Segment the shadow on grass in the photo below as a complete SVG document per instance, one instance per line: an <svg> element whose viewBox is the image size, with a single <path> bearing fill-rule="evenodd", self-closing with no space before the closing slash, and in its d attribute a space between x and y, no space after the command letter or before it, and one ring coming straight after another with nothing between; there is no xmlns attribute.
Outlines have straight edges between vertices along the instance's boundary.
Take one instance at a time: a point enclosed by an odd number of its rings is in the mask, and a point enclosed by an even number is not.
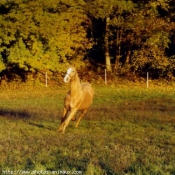
<svg viewBox="0 0 175 175"><path fill-rule="evenodd" d="M51 131L55 131L55 130L52 126L48 126L44 124L36 123L36 121L34 122L28 122L29 125L42 129L45 129Z"/></svg>
<svg viewBox="0 0 175 175"><path fill-rule="evenodd" d="M35 123L33 122L29 122L30 125L40 128L44 128L46 127L42 124Z"/></svg>
<svg viewBox="0 0 175 175"><path fill-rule="evenodd" d="M0 109L0 116L8 118L22 119L26 119L31 118L31 114L28 112L24 110L18 111L20 110L5 109Z"/></svg>
<svg viewBox="0 0 175 175"><path fill-rule="evenodd" d="M36 128L36 127L42 129L50 130L51 131L55 131L54 125L56 120L58 120L56 115L51 113L46 113L38 111L34 112L35 111L30 111L26 109L20 110L17 109L17 110L5 108L0 108L0 117L9 120L21 120ZM59 126L59 123L58 124Z"/></svg>

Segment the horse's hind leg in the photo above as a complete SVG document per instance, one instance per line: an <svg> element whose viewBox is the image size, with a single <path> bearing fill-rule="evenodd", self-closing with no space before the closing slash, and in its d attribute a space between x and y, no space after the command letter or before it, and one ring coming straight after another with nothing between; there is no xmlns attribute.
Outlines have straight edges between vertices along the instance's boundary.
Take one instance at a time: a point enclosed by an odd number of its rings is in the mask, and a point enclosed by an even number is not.
<svg viewBox="0 0 175 175"><path fill-rule="evenodd" d="M77 121L75 126L78 127L80 121L87 112L87 109L86 109L82 111Z"/></svg>
<svg viewBox="0 0 175 175"><path fill-rule="evenodd" d="M64 106L63 113L61 119L61 123L59 128L58 131L61 131L63 127L63 123L66 119L66 118L68 111Z"/></svg>
<svg viewBox="0 0 175 175"><path fill-rule="evenodd" d="M64 106L63 113L61 120L61 124L62 123L65 121L68 111Z"/></svg>

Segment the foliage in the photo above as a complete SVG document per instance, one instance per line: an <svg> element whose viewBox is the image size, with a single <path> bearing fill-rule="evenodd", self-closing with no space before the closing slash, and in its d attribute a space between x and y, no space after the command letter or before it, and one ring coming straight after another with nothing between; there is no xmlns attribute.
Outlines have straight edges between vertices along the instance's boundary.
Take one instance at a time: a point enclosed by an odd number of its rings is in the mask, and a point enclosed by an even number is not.
<svg viewBox="0 0 175 175"><path fill-rule="evenodd" d="M115 66L115 70L118 72L121 67L126 68L131 67L130 71L135 70L136 72L141 71L145 71L145 68L149 67L149 71L155 70L160 71L166 71L170 63L165 51L169 47L170 39L171 32L174 31L174 23L170 23L171 17L167 15L170 10L169 1L148 1L144 2L140 1L126 1L121 1L110 2L111 8L108 7L108 13L104 10L105 15L98 15L100 11L102 11L103 6L101 6L94 11L94 7L89 9L90 13L93 17L98 18L101 16L102 20L105 17L109 17L110 21L110 25L108 26L110 33L108 37L110 51L111 61ZM92 1L92 5L97 1ZM98 42L101 42L100 38ZM104 46L106 42L105 40Z"/></svg>
<svg viewBox="0 0 175 175"><path fill-rule="evenodd" d="M13 71L18 74L22 71L27 74L30 72L36 73L45 71L56 72L60 72L64 71L68 64L74 64L78 67L86 66L85 60L91 62L96 65L99 63L105 63L107 67L110 66L109 70L119 73L121 69L127 71L143 72L147 69L159 72L175 72L169 69L172 60L167 55L173 56L174 52L168 46L172 47L174 42L173 38L174 34L174 4L172 0L141 1L133 0L111 0L107 1L103 0L69 0L71 1L53 0L48 1L42 0L10 0L8 1L4 0L0 2L0 67L1 75L5 75Z"/></svg>
<svg viewBox="0 0 175 175"><path fill-rule="evenodd" d="M165 54L165 49L168 48L168 44L170 43L169 32L169 28L168 30L169 24L167 23L169 23L168 19L164 18L164 19L159 16L157 16L158 12L155 8L155 4L150 3L147 12L147 16L144 14L140 14L144 17L142 21L140 21L142 26L143 26L142 30L139 31L139 35L136 36L139 42L139 49L136 49L133 54L132 61L132 65L136 70L140 70L147 69L147 71L153 70L157 70L160 72L166 71L166 69L169 65L170 63L168 58ZM146 12L142 12L140 13L144 13Z"/></svg>
<svg viewBox="0 0 175 175"><path fill-rule="evenodd" d="M1 8L8 13L1 14L1 25L5 31L1 33L2 43L1 41L2 53L3 57L7 67L17 65L19 69L23 69L27 71L40 71L44 70L57 71L64 71L64 64L72 60L81 64L83 58L87 50L91 48L91 44L90 40L86 36L87 24L88 18L79 7L80 3L76 3L72 1L62 3L61 1L57 1L53 0L48 2L42 0L36 1L24 1L20 0L18 1L14 1L6 2L6 4L1 4Z"/></svg>

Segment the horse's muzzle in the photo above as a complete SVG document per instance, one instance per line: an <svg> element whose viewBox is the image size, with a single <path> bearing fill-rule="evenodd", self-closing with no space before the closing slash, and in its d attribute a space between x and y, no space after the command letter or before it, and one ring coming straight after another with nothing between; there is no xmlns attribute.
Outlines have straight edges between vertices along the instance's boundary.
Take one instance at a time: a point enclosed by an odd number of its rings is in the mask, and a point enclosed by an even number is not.
<svg viewBox="0 0 175 175"><path fill-rule="evenodd" d="M70 76L66 75L64 78L64 82L67 83L70 81Z"/></svg>

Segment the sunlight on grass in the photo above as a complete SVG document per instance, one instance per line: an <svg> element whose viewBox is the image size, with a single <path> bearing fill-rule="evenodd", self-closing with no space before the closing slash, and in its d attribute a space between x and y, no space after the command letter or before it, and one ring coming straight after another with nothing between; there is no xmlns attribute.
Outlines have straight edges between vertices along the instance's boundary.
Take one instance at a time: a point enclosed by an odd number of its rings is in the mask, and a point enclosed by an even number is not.
<svg viewBox="0 0 175 175"><path fill-rule="evenodd" d="M141 174L175 174L175 137L173 133L175 132L175 110L174 106L175 98L175 90L171 87L151 87L147 89L141 86L133 86L129 87L121 86L107 86L95 87L95 98L92 106L78 128L75 128L75 123L71 122L64 135L57 132L58 127L60 123L60 118L62 111L64 95L66 95L67 87L59 89L50 88L32 89L30 92L24 89L16 90L1 90L0 97L1 98L0 105L0 150L1 154L0 165L0 171L5 170L46 170L50 171L61 170L71 171L76 170L80 171L87 175L96 174L107 174L111 175L118 174L126 174L130 175Z"/></svg>

